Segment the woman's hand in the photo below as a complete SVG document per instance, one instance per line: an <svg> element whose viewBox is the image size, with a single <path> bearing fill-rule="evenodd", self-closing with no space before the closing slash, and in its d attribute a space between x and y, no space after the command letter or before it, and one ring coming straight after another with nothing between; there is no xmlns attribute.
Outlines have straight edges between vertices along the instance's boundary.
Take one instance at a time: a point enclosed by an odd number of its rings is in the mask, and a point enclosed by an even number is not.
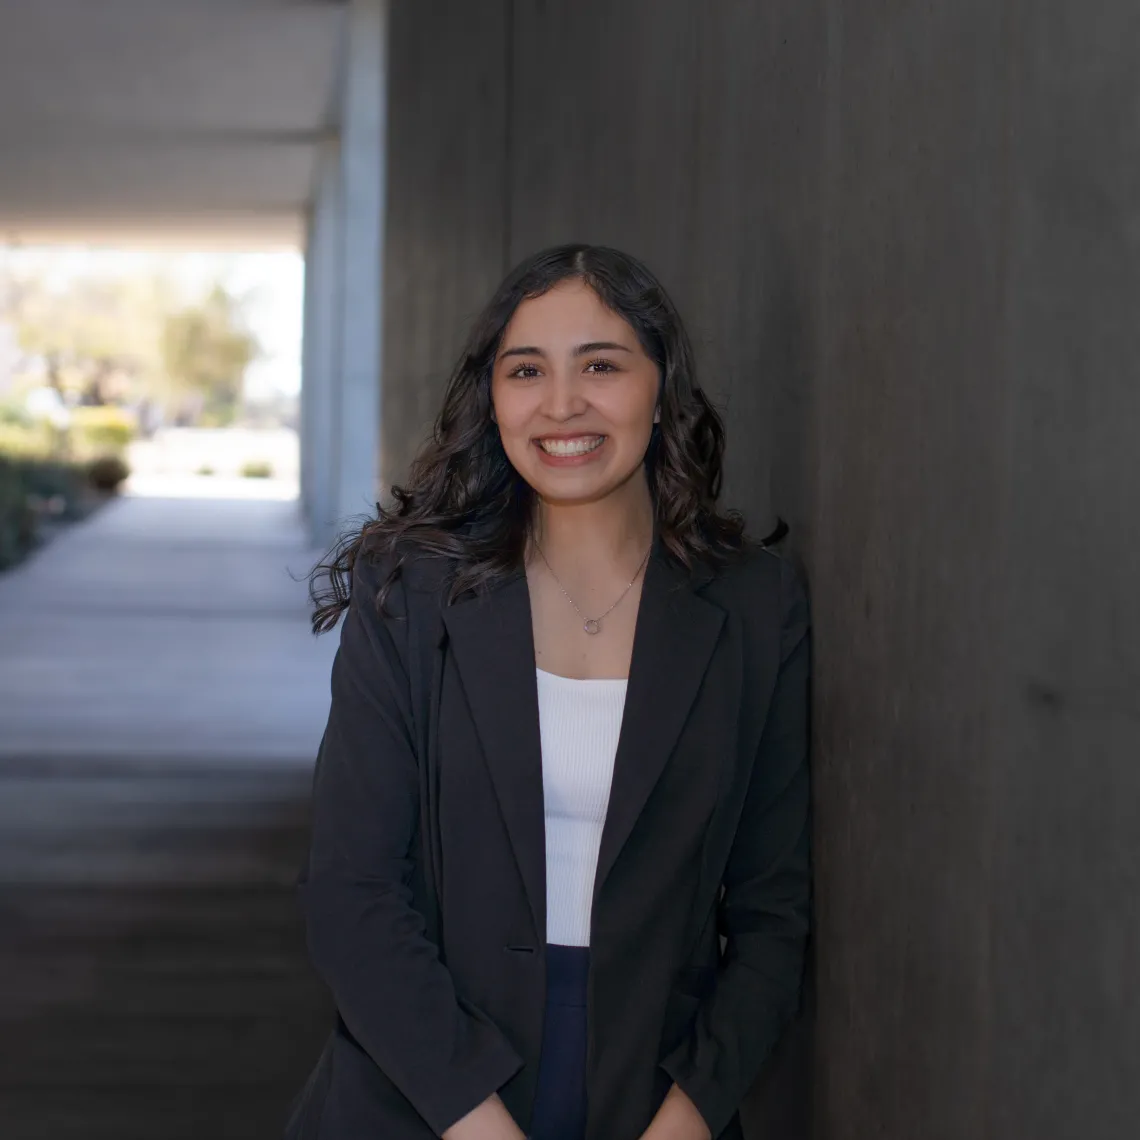
<svg viewBox="0 0 1140 1140"><path fill-rule="evenodd" d="M493 1095L443 1132L440 1140L526 1140L525 1136L497 1094Z"/></svg>
<svg viewBox="0 0 1140 1140"><path fill-rule="evenodd" d="M642 1135L641 1140L712 1140L711 1133L704 1119L692 1101L675 1083L671 1088L649 1127Z"/></svg>

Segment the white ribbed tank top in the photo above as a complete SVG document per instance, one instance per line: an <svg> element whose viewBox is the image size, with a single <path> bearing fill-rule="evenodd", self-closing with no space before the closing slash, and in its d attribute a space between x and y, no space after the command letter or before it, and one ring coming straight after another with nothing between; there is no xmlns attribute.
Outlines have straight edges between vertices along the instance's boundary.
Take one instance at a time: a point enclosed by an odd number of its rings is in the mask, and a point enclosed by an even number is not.
<svg viewBox="0 0 1140 1140"><path fill-rule="evenodd" d="M602 833L606 815L627 688L626 679L572 679L538 669L537 674L545 813L547 924L547 943L584 947L589 945L592 894Z"/></svg>

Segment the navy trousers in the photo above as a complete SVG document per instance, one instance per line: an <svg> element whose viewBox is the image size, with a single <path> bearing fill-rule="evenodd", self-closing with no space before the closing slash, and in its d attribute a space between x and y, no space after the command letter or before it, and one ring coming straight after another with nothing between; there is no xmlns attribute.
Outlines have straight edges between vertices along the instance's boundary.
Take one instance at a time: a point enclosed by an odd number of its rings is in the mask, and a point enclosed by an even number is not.
<svg viewBox="0 0 1140 1140"><path fill-rule="evenodd" d="M528 1140L583 1140L586 1121L586 1096L585 1077L587 1038L587 1018L586 999L589 958L588 948L548 944L545 1019L536 1095Z"/></svg>

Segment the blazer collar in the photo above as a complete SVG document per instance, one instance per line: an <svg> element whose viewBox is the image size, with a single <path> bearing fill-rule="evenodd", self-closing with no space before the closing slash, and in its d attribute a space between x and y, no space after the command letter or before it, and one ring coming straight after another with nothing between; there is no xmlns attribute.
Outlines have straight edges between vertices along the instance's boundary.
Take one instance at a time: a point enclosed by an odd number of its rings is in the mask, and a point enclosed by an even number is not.
<svg viewBox="0 0 1140 1140"><path fill-rule="evenodd" d="M536 671L529 592L521 569L489 594L462 600L444 610L444 620L467 700L494 785L537 928L546 939L545 827ZM635 630L627 693L594 886L595 898L629 836L676 743L698 691L724 621L724 611L696 593L710 575L703 566L691 574L669 557L658 538L646 567Z"/></svg>

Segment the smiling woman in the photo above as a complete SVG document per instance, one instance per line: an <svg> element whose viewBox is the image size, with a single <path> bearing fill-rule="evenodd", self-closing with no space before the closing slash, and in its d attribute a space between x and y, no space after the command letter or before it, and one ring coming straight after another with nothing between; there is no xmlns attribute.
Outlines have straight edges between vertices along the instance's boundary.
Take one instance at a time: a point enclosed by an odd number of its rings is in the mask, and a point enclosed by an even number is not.
<svg viewBox="0 0 1140 1140"><path fill-rule="evenodd" d="M696 382L691 344L671 299L647 268L629 255L600 246L565 245L540 252L517 266L503 282L476 322L448 384L431 439L415 460L404 485L391 488L396 506L345 539L313 576L314 630L330 630L348 604L352 567L358 552L391 553L398 563L411 548L433 552L453 560L452 596L501 582L521 564L537 522L535 504L549 494L565 503L621 483L619 475L643 477L662 545L685 565L701 559L720 564L740 548L744 520L716 508L722 475L724 424ZM590 432L602 437L597 465L576 458ZM555 468L585 468L552 476Z"/></svg>
<svg viewBox="0 0 1140 1140"><path fill-rule="evenodd" d="M574 244L539 253L508 276L477 323L451 381L432 437L388 508L349 537L313 575L317 631L345 617L332 679L332 705L314 780L312 847L303 896L311 956L337 999L338 1025L291 1118L291 1139L483 1140L741 1140L738 1106L797 1005L808 917L807 604L789 562L744 537L742 519L717 509L724 428L697 384L685 329L666 293L642 264L614 250Z"/></svg>

